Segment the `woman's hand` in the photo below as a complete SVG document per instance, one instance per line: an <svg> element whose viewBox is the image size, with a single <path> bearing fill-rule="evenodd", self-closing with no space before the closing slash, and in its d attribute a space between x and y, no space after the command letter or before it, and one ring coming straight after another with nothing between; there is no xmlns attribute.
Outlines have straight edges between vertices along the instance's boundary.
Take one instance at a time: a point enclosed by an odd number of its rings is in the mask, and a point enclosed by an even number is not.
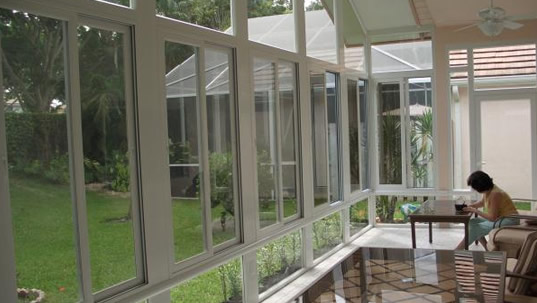
<svg viewBox="0 0 537 303"><path fill-rule="evenodd" d="M476 213L478 210L476 208L469 206L464 208L463 207L463 211L467 212Z"/></svg>

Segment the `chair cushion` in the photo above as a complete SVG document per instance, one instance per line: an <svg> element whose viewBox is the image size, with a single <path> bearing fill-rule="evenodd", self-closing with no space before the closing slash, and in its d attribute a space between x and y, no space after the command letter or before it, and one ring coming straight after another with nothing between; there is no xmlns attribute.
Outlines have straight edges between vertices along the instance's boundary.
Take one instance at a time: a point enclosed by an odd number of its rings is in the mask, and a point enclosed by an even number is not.
<svg viewBox="0 0 537 303"><path fill-rule="evenodd" d="M525 228L521 226L508 226L504 227L493 229L489 234L489 241L487 244L487 249L490 251L505 251L508 258L518 258L520 250L527 237L529 233L537 232L537 230Z"/></svg>
<svg viewBox="0 0 537 303"><path fill-rule="evenodd" d="M534 275L537 268L537 230L528 234L526 239L523 245L520 250L520 255L518 256L518 260L513 270L514 274L515 273L526 275ZM508 290L514 294L525 295L530 287L530 281L521 278L511 277L508 283Z"/></svg>

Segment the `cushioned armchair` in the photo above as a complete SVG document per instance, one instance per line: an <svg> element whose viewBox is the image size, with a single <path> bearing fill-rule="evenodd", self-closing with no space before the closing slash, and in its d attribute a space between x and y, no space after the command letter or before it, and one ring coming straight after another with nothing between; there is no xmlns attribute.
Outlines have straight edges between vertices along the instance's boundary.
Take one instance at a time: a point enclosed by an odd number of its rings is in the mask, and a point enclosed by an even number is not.
<svg viewBox="0 0 537 303"><path fill-rule="evenodd" d="M520 215L516 215L521 221L521 225L500 227L491 231L489 235L489 241L487 245L488 250L505 251L508 259L507 266L507 275L505 286L505 302L511 302L515 303L522 302L537 302L537 226L532 224L527 224L527 222L534 223L527 220L537 220L537 216Z"/></svg>

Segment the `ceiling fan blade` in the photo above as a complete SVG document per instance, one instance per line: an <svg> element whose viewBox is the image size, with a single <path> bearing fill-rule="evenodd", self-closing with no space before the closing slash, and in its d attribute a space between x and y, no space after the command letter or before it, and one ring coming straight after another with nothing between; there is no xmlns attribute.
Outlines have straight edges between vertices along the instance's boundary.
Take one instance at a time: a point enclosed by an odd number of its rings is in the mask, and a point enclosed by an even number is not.
<svg viewBox="0 0 537 303"><path fill-rule="evenodd" d="M453 31L456 32L457 32L469 29L473 27L475 27L479 25L479 23L474 23L469 25L468 25L455 30Z"/></svg>
<svg viewBox="0 0 537 303"><path fill-rule="evenodd" d="M515 30L520 28L524 25L520 23L519 23L509 20L506 19L502 21L505 28L512 29L510 30Z"/></svg>

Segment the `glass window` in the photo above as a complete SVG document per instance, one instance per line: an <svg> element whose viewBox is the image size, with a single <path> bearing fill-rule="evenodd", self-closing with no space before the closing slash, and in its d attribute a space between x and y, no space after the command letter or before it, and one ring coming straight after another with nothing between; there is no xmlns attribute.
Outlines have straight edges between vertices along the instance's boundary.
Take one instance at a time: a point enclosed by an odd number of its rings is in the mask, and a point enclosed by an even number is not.
<svg viewBox="0 0 537 303"><path fill-rule="evenodd" d="M217 245L233 239L237 239L238 226L239 222L236 217L238 206L237 183L237 166L235 144L236 140L234 124L235 114L233 91L233 63L231 50L206 48L205 53L205 92L207 103L207 116L209 159L212 222L213 243Z"/></svg>
<svg viewBox="0 0 537 303"><path fill-rule="evenodd" d="M361 200L352 205L349 209L350 227L350 235L352 236L360 231L369 224L368 213L369 215L368 206L368 198Z"/></svg>
<svg viewBox="0 0 537 303"><path fill-rule="evenodd" d="M409 115L410 141L410 178L409 187L420 188L427 188L433 186L433 125L432 102L432 95L431 82L430 78L416 78L408 80L409 94L409 107L406 113Z"/></svg>
<svg viewBox="0 0 537 303"><path fill-rule="evenodd" d="M361 180L362 190L370 188L370 175L369 171L370 167L369 154L369 137L368 133L369 129L369 118L368 110L369 112L368 93L368 80L359 80L358 83L360 123L360 136L361 164Z"/></svg>
<svg viewBox="0 0 537 303"><path fill-rule="evenodd" d="M453 189L468 189L466 179L471 172L470 159L470 124L468 80L468 73L451 73L450 78L451 119L452 130L453 180Z"/></svg>
<svg viewBox="0 0 537 303"><path fill-rule="evenodd" d="M424 202L434 198L435 197L421 196L398 196L378 195L376 198L376 223L408 223L408 215L417 209Z"/></svg>
<svg viewBox="0 0 537 303"><path fill-rule="evenodd" d="M341 212L336 212L320 220L313 223L313 245L314 259L316 259L323 255L338 245L343 242L343 238L341 220Z"/></svg>
<svg viewBox="0 0 537 303"><path fill-rule="evenodd" d="M337 75L333 73L328 72L326 73L311 73L310 78L312 105L312 122L313 128L312 132L313 152L314 159L313 163L314 169L315 206L330 202L334 202L339 201L341 192L340 183L340 144L339 135L340 131L339 112L339 100L338 93L339 87Z"/></svg>
<svg viewBox="0 0 537 303"><path fill-rule="evenodd" d="M328 129L329 170L330 176L330 202L335 202L340 200L341 189L340 182L341 178L340 169L340 143L339 134L340 134L338 89L339 90L337 75L333 73L326 73L327 103Z"/></svg>
<svg viewBox="0 0 537 303"><path fill-rule="evenodd" d="M432 69L432 43L429 39L425 41L399 42L397 43L388 43L372 45L371 50L372 69L373 73L405 71L411 71L428 69Z"/></svg>
<svg viewBox="0 0 537 303"><path fill-rule="evenodd" d="M298 153L297 97L296 82L296 69L294 63L283 62L279 62L278 69L279 110L279 114L281 141L281 161L282 191L283 207L284 219L298 214L299 210L299 178Z"/></svg>
<svg viewBox="0 0 537 303"><path fill-rule="evenodd" d="M461 49L457 50L450 50L449 53L449 64L450 68L457 67L467 67L468 65L468 53L466 49Z"/></svg>
<svg viewBox="0 0 537 303"><path fill-rule="evenodd" d="M277 160L277 147L275 142L276 136L276 95L276 76L275 65L272 61L256 58L254 61L254 86L256 133L257 161L257 178L260 226L263 227L273 224L277 222L277 215L276 202L278 198L277 185L276 169L275 165Z"/></svg>
<svg viewBox="0 0 537 303"><path fill-rule="evenodd" d="M474 76L475 77L474 86L476 90L495 89L514 88L535 87L537 83L536 80L536 69L535 65L536 59L536 48L535 44L529 44L527 45L514 45L484 48L477 48L473 50Z"/></svg>
<svg viewBox="0 0 537 303"><path fill-rule="evenodd" d="M350 174L351 193L353 191L360 190L360 146L361 148L360 139L359 105L358 98L358 81L354 80L347 80L348 100L348 107L349 139Z"/></svg>
<svg viewBox="0 0 537 303"><path fill-rule="evenodd" d="M237 239L239 221L235 219L238 207L237 183L236 185L237 166L235 145L234 110L232 53L230 49L208 48L200 49L187 45L170 42L165 43L166 84L169 158L175 246L175 257L178 262L202 253L207 250L207 245L218 245ZM206 126L207 130L208 165L209 175L207 180L202 179L201 171L203 138L201 132ZM203 76L207 121L205 125L201 121L201 112L199 80ZM212 230L212 243L208 243L205 231L208 225ZM205 65L200 76L200 52L202 52ZM210 207L210 216L205 215ZM205 196L209 191L211 196Z"/></svg>
<svg viewBox="0 0 537 303"><path fill-rule="evenodd" d="M201 302L208 303L220 303L225 302L242 303L242 267L240 257L222 265L217 267L177 286L170 290L171 303L197 303Z"/></svg>
<svg viewBox="0 0 537 303"><path fill-rule="evenodd" d="M78 27L83 146L85 169L86 196L89 236L91 269L93 290L98 291L123 281L137 277L137 262L141 262L135 250L135 236L139 231L135 230L138 210L136 156L131 152L136 145L134 141L134 114L130 76L130 44L128 28L124 32L102 29L83 25Z"/></svg>
<svg viewBox="0 0 537 303"><path fill-rule="evenodd" d="M291 233L267 244L257 250L257 263L258 277L259 293L262 293L266 290L285 279L297 271L302 268L302 239L300 230Z"/></svg>
<svg viewBox="0 0 537 303"><path fill-rule="evenodd" d="M6 135L9 173L9 189L11 205L17 276L17 287L39 289L45 292L47 302L73 302L80 301L76 251L74 237L70 163L67 125L68 101L65 97L65 42L64 23L58 20L10 10L0 9L1 20L0 25L3 65L3 106L5 113L5 129L0 129ZM107 223L101 223L98 228L106 229ZM119 239L121 244L128 244L127 239ZM32 39L38 35L41 39Z"/></svg>
<svg viewBox="0 0 537 303"><path fill-rule="evenodd" d="M298 214L298 178L297 151L298 137L296 133L296 75L294 63L278 62L278 63L263 59L254 58L254 86L256 122L257 173L260 224L261 228L273 224L285 218Z"/></svg>
<svg viewBox="0 0 537 303"><path fill-rule="evenodd" d="M333 17L333 1L328 3L332 4L326 7L322 4L328 2L315 1L307 1L305 4L305 19L307 55L328 62L337 63L336 48L336 32Z"/></svg>
<svg viewBox="0 0 537 303"><path fill-rule="evenodd" d="M223 32L227 34L233 34L231 19L231 11L230 0L196 1L170 0L156 0L156 14L162 16L182 21Z"/></svg>
<svg viewBox="0 0 537 303"><path fill-rule="evenodd" d="M291 51L295 51L295 26L293 10L293 0L281 0L277 1L271 0L248 0L248 24L249 40L261 43Z"/></svg>
<svg viewBox="0 0 537 303"><path fill-rule="evenodd" d="M168 130L168 143L170 178L174 226L175 260L180 261L201 253L205 250L204 218L203 214L204 206L201 200L201 184L204 180L200 180L200 145L199 104L198 71L197 67L198 53L197 49L192 46L169 42L165 42L166 66L166 95Z"/></svg>
<svg viewBox="0 0 537 303"><path fill-rule="evenodd" d="M378 107L378 126L379 170L379 184L402 184L402 167L401 158L402 154L401 137L401 117L400 87L399 83L378 83L378 94L379 98Z"/></svg>
<svg viewBox="0 0 537 303"><path fill-rule="evenodd" d="M130 0L97 0L97 1L110 3L119 5L123 6L130 7Z"/></svg>
<svg viewBox="0 0 537 303"><path fill-rule="evenodd" d="M327 162L328 156L327 141L327 126L325 98L326 91L325 86L325 78L323 73L311 73L310 77L312 112L312 128L313 164L314 196L314 205L317 206L328 202L328 171Z"/></svg>

